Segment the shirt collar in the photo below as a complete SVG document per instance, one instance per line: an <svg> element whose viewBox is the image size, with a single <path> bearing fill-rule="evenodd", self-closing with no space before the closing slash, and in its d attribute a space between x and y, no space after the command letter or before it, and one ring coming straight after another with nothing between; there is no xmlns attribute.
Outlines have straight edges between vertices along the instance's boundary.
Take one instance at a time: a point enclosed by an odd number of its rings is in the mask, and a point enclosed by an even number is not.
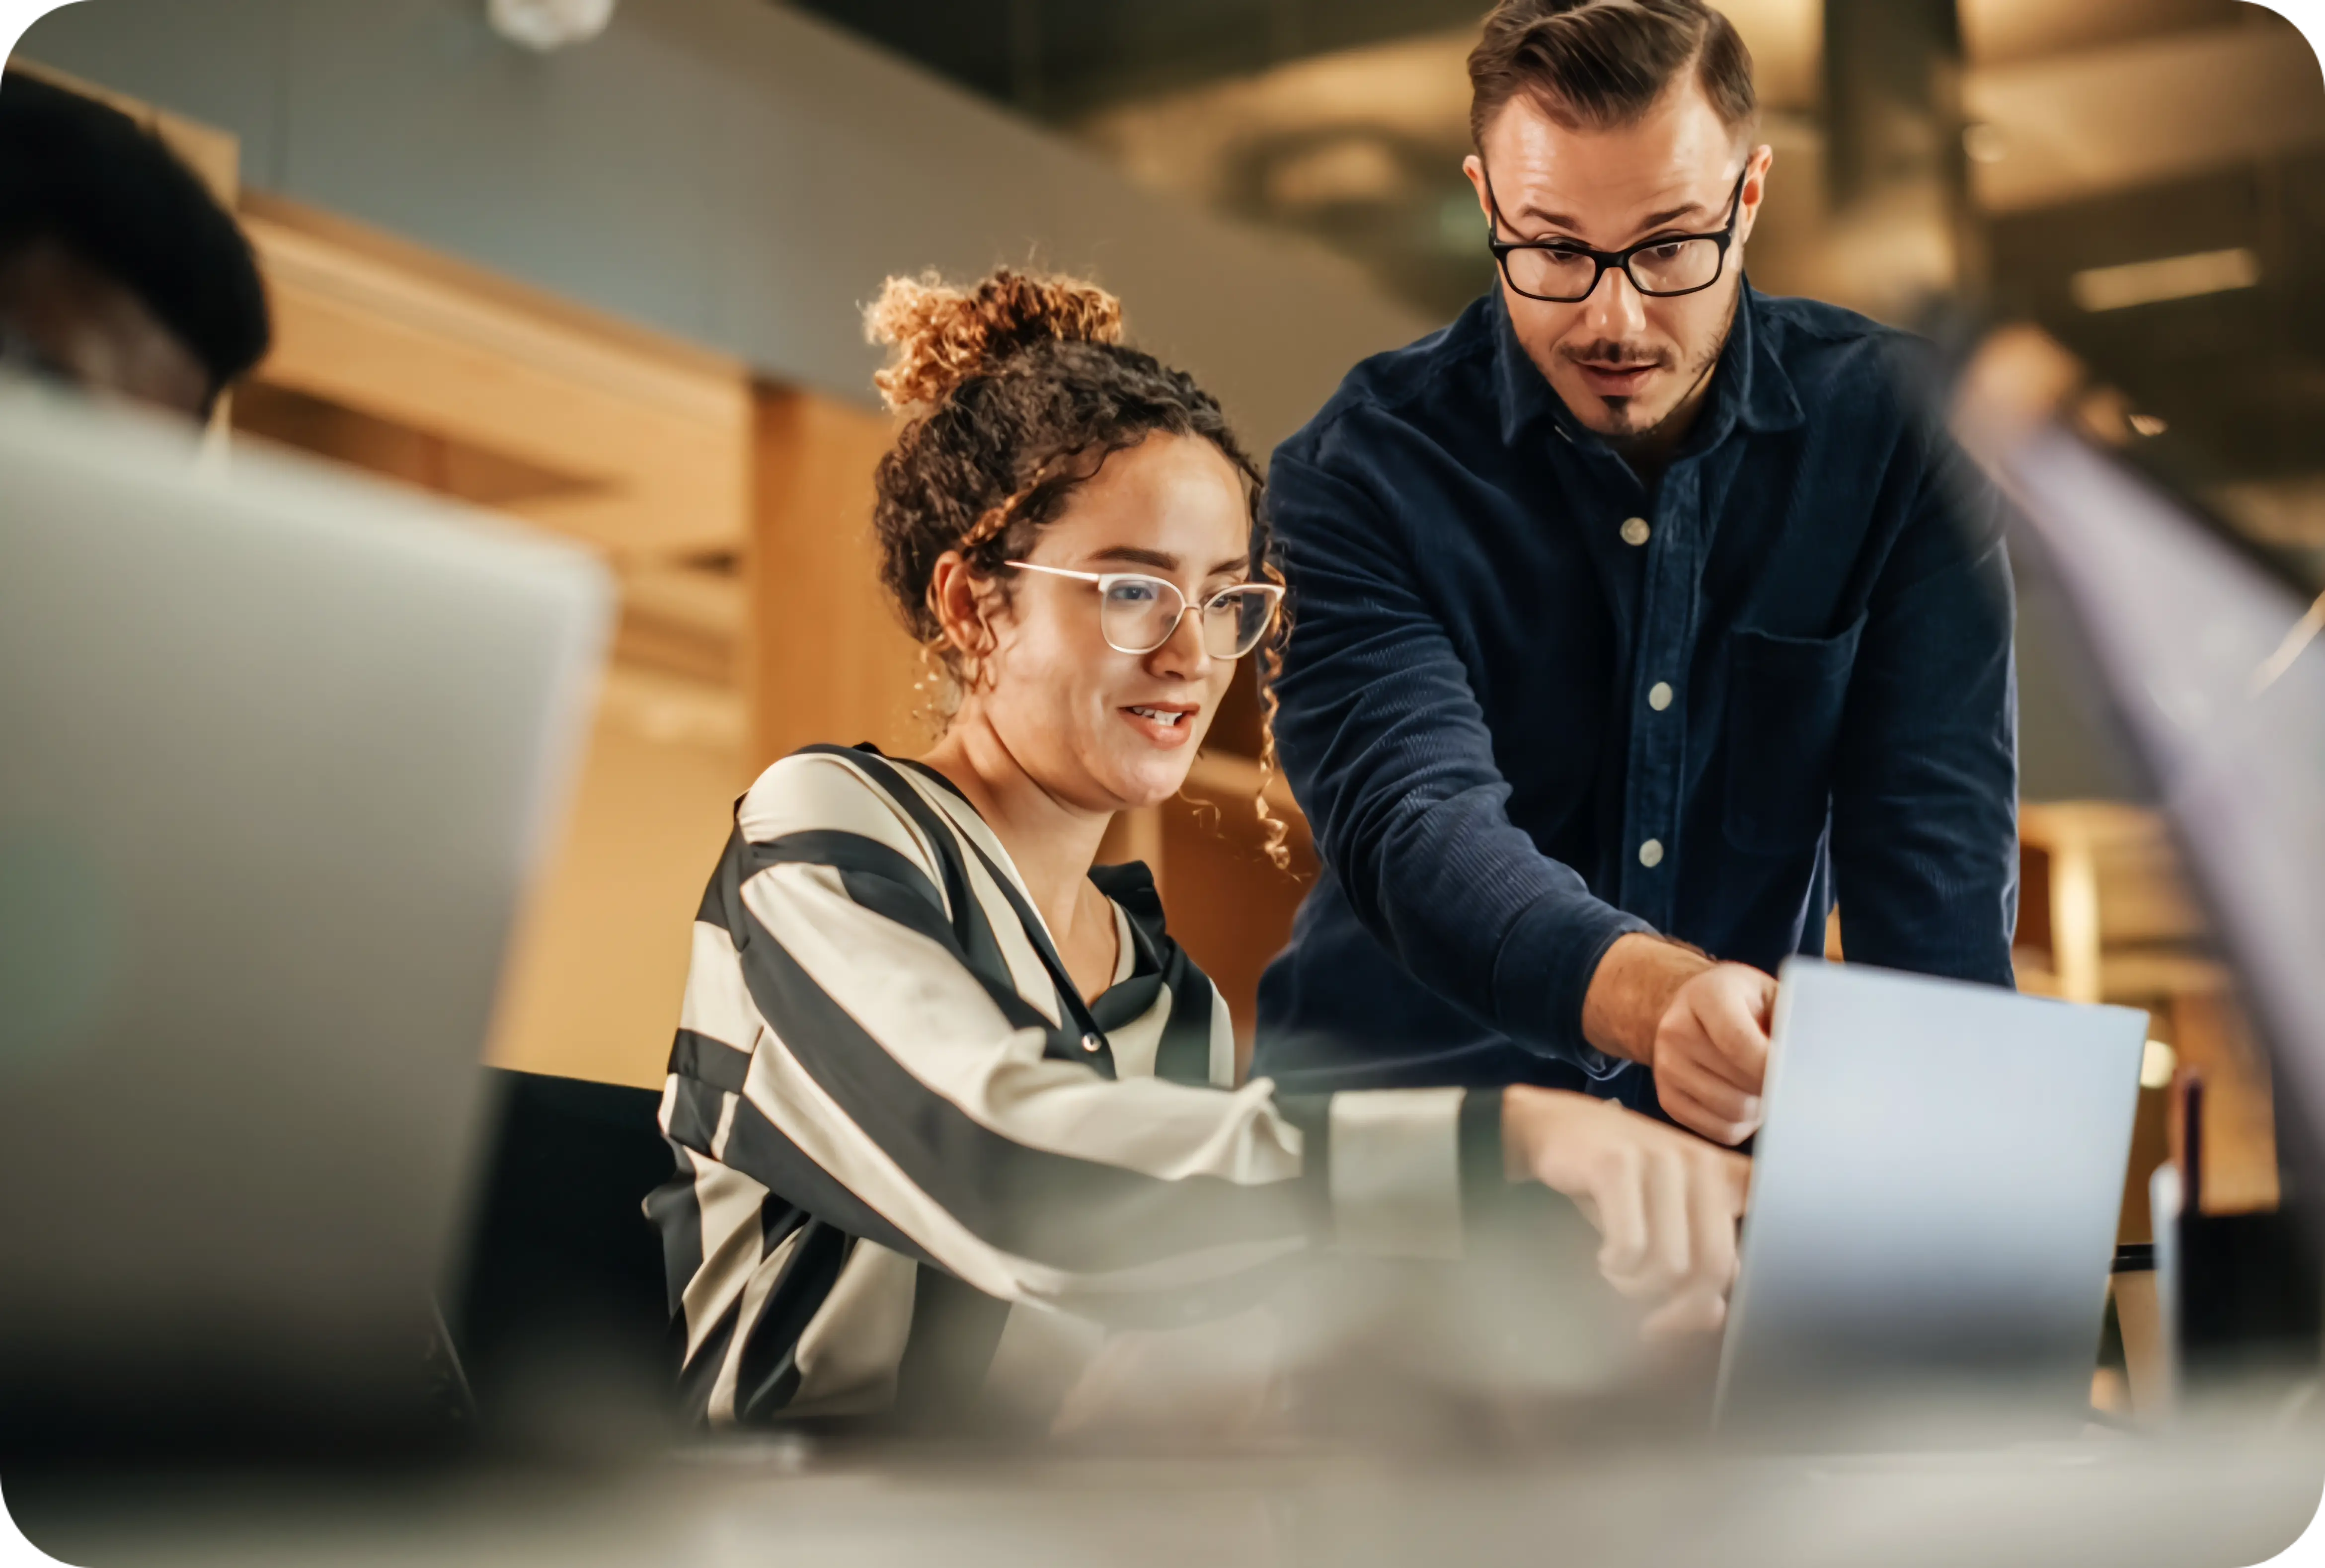
<svg viewBox="0 0 2325 1568"><path fill-rule="evenodd" d="M1703 451L1725 440L1736 425L1758 434L1789 429L1802 423L1803 415L1789 376L1775 351L1766 322L1764 298L1745 281L1735 322L1714 376L1710 398L1688 449ZM1514 448L1541 421L1571 441L1597 439L1570 413L1517 340L1498 282L1489 292L1488 316L1495 337L1495 366L1504 441Z"/></svg>

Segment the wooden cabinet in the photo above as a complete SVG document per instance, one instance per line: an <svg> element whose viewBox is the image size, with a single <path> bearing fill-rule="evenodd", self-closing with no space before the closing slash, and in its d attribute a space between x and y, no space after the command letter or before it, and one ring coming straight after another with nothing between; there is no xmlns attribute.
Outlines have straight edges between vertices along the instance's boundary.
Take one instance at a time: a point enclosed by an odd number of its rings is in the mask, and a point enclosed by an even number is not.
<svg viewBox="0 0 2325 1568"><path fill-rule="evenodd" d="M2180 867L2177 852L2162 819L2150 810L2117 802L2025 803L2021 811L2021 902L2014 954L2021 989L2079 1002L2110 1002L2147 1009L2153 1035L2204 1083L2202 1201L2209 1212L2232 1212L2274 1207L2280 1194L2267 1064L2238 1006L2231 974L2211 950L2209 928ZM2127 1227L2144 1239L2146 1172L2163 1156L2160 1084L2146 1090L2126 1200Z"/></svg>
<svg viewBox="0 0 2325 1568"><path fill-rule="evenodd" d="M617 323L396 239L292 204L253 194L241 214L267 279L276 329L273 350L237 396L232 420L238 438L293 447L555 533L606 558L622 586L621 620L588 751L555 850L519 924L487 1056L500 1066L648 1086L660 1083L689 963L690 921L753 765L750 573L755 392L740 363Z"/></svg>
<svg viewBox="0 0 2325 1568"><path fill-rule="evenodd" d="M761 386L754 414L755 467L748 576L755 636L750 679L753 759L758 768L807 744L871 742L907 755L924 749L932 736L922 714L927 671L878 579L878 554L872 530L875 468L890 443L894 428L888 417L804 392Z"/></svg>

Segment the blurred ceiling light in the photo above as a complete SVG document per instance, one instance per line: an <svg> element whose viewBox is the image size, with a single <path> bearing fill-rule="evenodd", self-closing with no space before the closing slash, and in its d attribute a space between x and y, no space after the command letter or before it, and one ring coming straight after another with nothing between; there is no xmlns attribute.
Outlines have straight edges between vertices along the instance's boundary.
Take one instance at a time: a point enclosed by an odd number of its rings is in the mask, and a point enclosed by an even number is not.
<svg viewBox="0 0 2325 1568"><path fill-rule="evenodd" d="M2261 280L2258 260L2249 249L2238 247L2084 270L2072 275L2069 287L2076 303L2086 311L2107 311L2254 287Z"/></svg>
<svg viewBox="0 0 2325 1568"><path fill-rule="evenodd" d="M487 0L487 17L496 32L507 41L541 53L590 41L604 31L610 20L617 0Z"/></svg>
<svg viewBox="0 0 2325 1568"><path fill-rule="evenodd" d="M2155 437L2165 433L2169 428L2168 422L2157 415L2135 413L2128 415L2128 422L2135 431L2144 437Z"/></svg>
<svg viewBox="0 0 2325 1568"><path fill-rule="evenodd" d="M1406 182L1405 170L1394 153L1377 136L1359 134L1339 137L1280 158L1266 172L1264 189L1270 204L1281 209L1311 209L1330 206L1385 203L1403 195Z"/></svg>
<svg viewBox="0 0 2325 1568"><path fill-rule="evenodd" d="M2318 60L2293 26L2255 5L2207 6L2225 14L2223 23L1965 70L1961 80L1963 118L1996 126L2006 139L2006 158L1971 165L1974 197L1987 214L2028 211L2219 172L2325 145L2325 92L2320 92ZM2104 24L2109 14L2148 0L2059 0ZM1993 0L1998 7L2015 10L2033 0Z"/></svg>

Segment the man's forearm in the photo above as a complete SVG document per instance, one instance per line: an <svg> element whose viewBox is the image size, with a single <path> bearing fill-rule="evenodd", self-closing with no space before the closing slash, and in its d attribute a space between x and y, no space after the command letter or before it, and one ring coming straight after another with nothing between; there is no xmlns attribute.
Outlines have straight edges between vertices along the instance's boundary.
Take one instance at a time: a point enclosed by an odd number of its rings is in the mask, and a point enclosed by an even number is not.
<svg viewBox="0 0 2325 1568"><path fill-rule="evenodd" d="M1600 959L1585 996L1581 1022L1585 1041L1598 1050L1634 1062L1652 1063L1656 1029L1678 991L1687 981L1712 967L1714 961L1696 949L1660 936L1633 932L1618 937Z"/></svg>

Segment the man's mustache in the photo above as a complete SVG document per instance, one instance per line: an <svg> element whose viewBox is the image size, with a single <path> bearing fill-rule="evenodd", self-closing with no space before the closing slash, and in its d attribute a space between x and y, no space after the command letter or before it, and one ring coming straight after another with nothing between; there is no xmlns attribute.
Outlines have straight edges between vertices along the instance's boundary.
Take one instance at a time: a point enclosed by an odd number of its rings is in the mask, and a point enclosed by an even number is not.
<svg viewBox="0 0 2325 1568"><path fill-rule="evenodd" d="M1570 361L1610 367L1644 367L1671 368L1672 362L1671 356L1661 350L1628 345L1614 340L1602 340L1581 346L1561 348L1560 356Z"/></svg>

